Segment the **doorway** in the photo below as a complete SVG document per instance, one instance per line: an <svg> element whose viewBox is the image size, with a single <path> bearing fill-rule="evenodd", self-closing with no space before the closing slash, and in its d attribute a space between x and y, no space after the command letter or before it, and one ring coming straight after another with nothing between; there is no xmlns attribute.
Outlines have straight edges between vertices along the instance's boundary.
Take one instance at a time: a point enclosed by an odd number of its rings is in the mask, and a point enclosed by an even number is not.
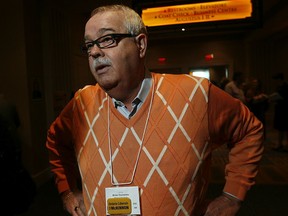
<svg viewBox="0 0 288 216"><path fill-rule="evenodd" d="M215 66L192 68L189 70L189 74L199 77L203 77L208 79L211 82L216 85L220 87L223 81L228 79L229 75L228 65L217 65Z"/></svg>

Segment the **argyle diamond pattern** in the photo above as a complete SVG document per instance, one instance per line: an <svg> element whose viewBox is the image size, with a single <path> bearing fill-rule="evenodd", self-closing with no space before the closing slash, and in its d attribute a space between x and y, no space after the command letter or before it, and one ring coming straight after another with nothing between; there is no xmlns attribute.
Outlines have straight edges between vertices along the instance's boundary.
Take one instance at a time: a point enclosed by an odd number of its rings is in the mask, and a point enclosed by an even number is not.
<svg viewBox="0 0 288 216"><path fill-rule="evenodd" d="M145 136L142 150L133 185L138 185L141 189L141 195L143 215L161 215L161 212L169 212L169 215L190 215L193 203L187 201L193 198L193 191L192 182L196 181L199 171L207 153L208 145L208 133L196 138L197 131L206 126L205 109L208 101L207 90L207 83L204 79L200 79L189 76L180 76L172 79L167 75L154 75L155 89L151 114ZM108 97L99 98L98 105L93 108L88 108L80 93L78 101L85 117L83 128L86 132L77 156L85 194L85 203L89 205L87 209L89 215L105 215L105 200L104 187L111 187L111 159L113 166L113 177L115 182L125 182L130 181L135 164L137 154L140 148L151 95L137 112L134 117L128 120L111 108L110 131L110 135L112 147L112 160L109 156L108 141L108 128L107 115ZM153 209L152 214L144 209Z"/></svg>

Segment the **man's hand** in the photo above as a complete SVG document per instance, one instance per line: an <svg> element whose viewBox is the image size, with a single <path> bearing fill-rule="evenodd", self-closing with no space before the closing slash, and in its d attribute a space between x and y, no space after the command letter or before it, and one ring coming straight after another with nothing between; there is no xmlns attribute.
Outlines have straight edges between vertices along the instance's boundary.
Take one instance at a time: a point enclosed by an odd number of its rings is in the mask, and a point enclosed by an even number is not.
<svg viewBox="0 0 288 216"><path fill-rule="evenodd" d="M63 204L64 209L73 216L85 216L86 214L86 210L84 205L82 193L80 192L73 192L69 190L64 192L61 195L61 197Z"/></svg>
<svg viewBox="0 0 288 216"><path fill-rule="evenodd" d="M241 206L241 201L226 194L223 194L211 202L208 206L205 214L203 215L206 216L235 216L239 210Z"/></svg>

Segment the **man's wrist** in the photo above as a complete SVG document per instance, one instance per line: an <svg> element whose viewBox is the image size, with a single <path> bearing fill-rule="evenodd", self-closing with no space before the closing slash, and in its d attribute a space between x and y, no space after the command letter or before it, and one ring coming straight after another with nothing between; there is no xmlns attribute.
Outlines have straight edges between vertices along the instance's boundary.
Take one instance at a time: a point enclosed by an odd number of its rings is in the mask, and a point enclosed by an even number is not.
<svg viewBox="0 0 288 216"><path fill-rule="evenodd" d="M237 197L227 192L223 191L223 196L232 201L240 204L242 203L242 200L241 200Z"/></svg>
<svg viewBox="0 0 288 216"><path fill-rule="evenodd" d="M63 201L63 202L69 199L73 194L73 192L72 191L68 189L68 190L65 191L60 194L61 198Z"/></svg>

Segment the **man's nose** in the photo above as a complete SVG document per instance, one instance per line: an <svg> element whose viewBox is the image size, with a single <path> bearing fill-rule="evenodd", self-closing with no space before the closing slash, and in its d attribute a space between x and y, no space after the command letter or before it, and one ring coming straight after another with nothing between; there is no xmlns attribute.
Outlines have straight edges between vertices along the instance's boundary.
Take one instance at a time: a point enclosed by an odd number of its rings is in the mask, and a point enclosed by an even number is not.
<svg viewBox="0 0 288 216"><path fill-rule="evenodd" d="M89 54L91 56L95 58L102 56L104 56L104 54L103 50L99 48L95 43L92 48L91 46L91 48Z"/></svg>

